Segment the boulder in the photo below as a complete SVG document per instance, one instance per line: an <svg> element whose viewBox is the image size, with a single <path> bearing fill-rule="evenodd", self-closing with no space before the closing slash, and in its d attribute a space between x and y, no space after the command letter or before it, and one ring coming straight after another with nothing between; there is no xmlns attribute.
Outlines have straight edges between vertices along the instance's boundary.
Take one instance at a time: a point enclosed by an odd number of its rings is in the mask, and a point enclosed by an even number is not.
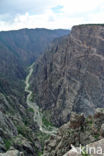
<svg viewBox="0 0 104 156"><path fill-rule="evenodd" d="M23 153L18 151L19 150L13 149L15 150L10 150L5 153L0 153L0 156L24 156L24 154Z"/></svg>
<svg viewBox="0 0 104 156"><path fill-rule="evenodd" d="M80 114L77 114L74 112L71 113L70 122L70 127L74 129L77 128L85 126L84 125L85 119L84 114L78 115Z"/></svg>

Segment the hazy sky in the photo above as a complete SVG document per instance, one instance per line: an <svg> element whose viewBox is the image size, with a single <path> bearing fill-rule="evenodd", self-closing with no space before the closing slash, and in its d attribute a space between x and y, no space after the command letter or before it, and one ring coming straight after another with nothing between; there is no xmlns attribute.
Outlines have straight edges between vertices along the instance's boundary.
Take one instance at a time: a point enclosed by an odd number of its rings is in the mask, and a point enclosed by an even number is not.
<svg viewBox="0 0 104 156"><path fill-rule="evenodd" d="M59 28L66 28L68 29L77 24L92 23L104 23L104 0L0 0L0 30L8 30L24 28L30 28L43 27L52 29Z"/></svg>

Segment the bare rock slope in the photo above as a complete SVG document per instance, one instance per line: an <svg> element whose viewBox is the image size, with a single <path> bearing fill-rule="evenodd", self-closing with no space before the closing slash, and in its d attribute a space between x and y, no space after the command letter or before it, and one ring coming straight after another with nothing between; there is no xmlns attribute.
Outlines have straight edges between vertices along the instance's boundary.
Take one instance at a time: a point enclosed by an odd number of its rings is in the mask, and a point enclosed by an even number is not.
<svg viewBox="0 0 104 156"><path fill-rule="evenodd" d="M83 114L80 114L80 115L73 112L71 113L71 117L69 122L61 127L60 127L56 136L51 136L45 143L44 152L44 156L61 156L65 154L67 154L64 156L81 156L78 154L80 151L76 148L82 147L81 150L84 146L88 147L86 145L89 145L88 148L91 147L95 147L95 151L94 150L90 151L93 152L89 154L93 155L96 151L96 155L97 153L98 147L102 148L102 151L100 152L104 152L104 135L102 135L102 132L104 132L104 128L103 130L102 128L104 124L104 109L96 109L94 116L90 116L86 118L85 118ZM74 149L74 154L72 151L74 146L78 151L78 153ZM86 148L86 155L88 154L87 151L88 151ZM72 148L72 149L70 152L69 150ZM85 154L79 153L83 155ZM84 150L81 151L84 152ZM101 141L98 141L99 140Z"/></svg>
<svg viewBox="0 0 104 156"><path fill-rule="evenodd" d="M51 46L45 54L39 59L35 65L31 83L32 88L34 93L34 97L40 107L47 115L49 120L55 125L59 126L68 121L69 120L71 111L74 111L78 113L84 112L87 116L89 114L93 114L94 110L98 107L104 107L104 68L104 25L81 25L79 26L74 26L69 36L65 37L59 39L54 41Z"/></svg>

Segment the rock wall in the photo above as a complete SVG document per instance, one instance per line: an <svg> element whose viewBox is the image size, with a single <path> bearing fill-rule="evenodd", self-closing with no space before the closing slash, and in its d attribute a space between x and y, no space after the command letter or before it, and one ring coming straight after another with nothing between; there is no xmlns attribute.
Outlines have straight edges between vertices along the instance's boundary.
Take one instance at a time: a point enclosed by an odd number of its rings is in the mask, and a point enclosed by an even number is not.
<svg viewBox="0 0 104 156"><path fill-rule="evenodd" d="M78 154L71 152L73 151L68 152L73 146L77 148L78 147L80 147L80 144L83 148L86 145L90 144L92 147L96 145L96 148L98 144L100 146L99 142L100 143L104 153L104 148L103 141L104 143L103 135L104 131L103 127L104 123L103 117L104 119L104 109L97 109L94 116L90 116L86 118L85 118L83 114L80 114L80 115L73 112L72 113L70 119L70 121L66 124L59 128L59 130L56 136L54 136L50 137L50 139L46 141L44 149L44 156L61 156L67 153L65 156L78 156ZM95 142L102 139L103 140L96 143L93 142ZM91 144L92 143L94 144Z"/></svg>
<svg viewBox="0 0 104 156"><path fill-rule="evenodd" d="M74 111L78 113L82 112L86 115L93 114L95 109L98 107L104 107L103 102L104 104L104 95L103 97L104 91L104 27L100 25L82 25L73 27L71 32L69 36L55 40L49 49L37 62L34 67L34 71L33 75L31 79L31 85L34 93L34 97L36 101L42 110L46 113L53 124L57 126L61 125L69 120L71 111Z"/></svg>

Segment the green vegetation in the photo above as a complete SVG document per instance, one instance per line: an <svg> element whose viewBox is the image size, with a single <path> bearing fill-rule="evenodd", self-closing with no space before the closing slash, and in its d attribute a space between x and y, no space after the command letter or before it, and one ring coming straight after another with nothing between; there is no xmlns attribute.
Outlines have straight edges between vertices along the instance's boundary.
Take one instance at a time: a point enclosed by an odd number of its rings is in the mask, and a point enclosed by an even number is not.
<svg viewBox="0 0 104 156"><path fill-rule="evenodd" d="M83 156L89 156L91 155L87 154L85 148L81 154Z"/></svg>
<svg viewBox="0 0 104 156"><path fill-rule="evenodd" d="M88 117L87 119L86 117L86 121L89 126L92 126L93 122L93 119Z"/></svg>
<svg viewBox="0 0 104 156"><path fill-rule="evenodd" d="M27 137L28 131L26 126L24 125L21 125L17 126L18 133L25 137Z"/></svg>
<svg viewBox="0 0 104 156"><path fill-rule="evenodd" d="M48 129L48 127L52 127L53 126L52 123L50 123L43 115L42 121L44 126L45 125Z"/></svg>
<svg viewBox="0 0 104 156"><path fill-rule="evenodd" d="M24 122L25 126L28 126L29 124L28 120L25 119L23 122Z"/></svg>
<svg viewBox="0 0 104 156"><path fill-rule="evenodd" d="M38 156L41 156L43 153L42 152L38 152Z"/></svg>
<svg viewBox="0 0 104 156"><path fill-rule="evenodd" d="M34 109L30 107L29 109L28 107L28 111L34 113Z"/></svg>
<svg viewBox="0 0 104 156"><path fill-rule="evenodd" d="M94 136L94 137L97 141L99 138L100 134L99 133L95 135Z"/></svg>
<svg viewBox="0 0 104 156"><path fill-rule="evenodd" d="M12 144L12 140L10 139L4 139L4 142L6 150L9 150Z"/></svg>
<svg viewBox="0 0 104 156"><path fill-rule="evenodd" d="M80 155L85 156L90 156L90 155L86 153L83 153Z"/></svg>
<svg viewBox="0 0 104 156"><path fill-rule="evenodd" d="M48 139L50 135L46 134L47 133L37 132L36 134L38 139L39 139L41 143Z"/></svg>
<svg viewBox="0 0 104 156"><path fill-rule="evenodd" d="M41 132L37 132L36 135L41 145L42 149L41 153L39 150L38 152L38 156L41 156L43 154L44 146L45 141L49 139L50 135L49 135L45 133L43 133L40 131Z"/></svg>
<svg viewBox="0 0 104 156"><path fill-rule="evenodd" d="M28 127L24 125L21 125L17 126L18 133L22 135L22 136L26 138L31 142L34 144L34 140L32 130Z"/></svg>
<svg viewBox="0 0 104 156"><path fill-rule="evenodd" d="M89 120L88 123L89 126L92 126L93 122L92 120Z"/></svg>
<svg viewBox="0 0 104 156"><path fill-rule="evenodd" d="M30 99L30 101L34 102L35 101L35 97L33 93L32 92ZM31 90L31 89L30 88L30 90Z"/></svg>
<svg viewBox="0 0 104 156"><path fill-rule="evenodd" d="M37 148L35 148L35 152L37 153L37 156L42 156L43 155L43 151L39 151L39 149Z"/></svg>

